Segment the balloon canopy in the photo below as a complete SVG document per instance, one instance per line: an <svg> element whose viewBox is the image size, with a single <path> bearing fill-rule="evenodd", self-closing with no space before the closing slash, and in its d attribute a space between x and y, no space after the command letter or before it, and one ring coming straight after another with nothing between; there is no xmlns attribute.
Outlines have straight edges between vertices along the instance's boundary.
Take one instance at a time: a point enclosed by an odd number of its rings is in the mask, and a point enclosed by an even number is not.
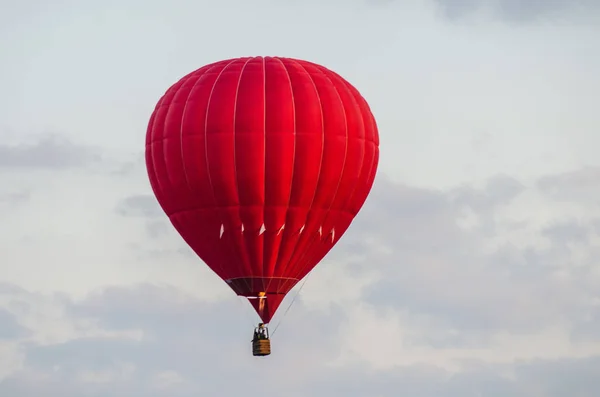
<svg viewBox="0 0 600 397"><path fill-rule="evenodd" d="M375 120L366 101L351 84L329 69L307 61L280 57L246 57L220 61L200 68L185 76L168 89L157 105L149 121L146 140L146 165L152 188L159 203L180 235L202 260L239 295L247 297L265 324L269 323L285 295L320 262L346 231L368 196L376 174L379 157L379 138Z"/></svg>

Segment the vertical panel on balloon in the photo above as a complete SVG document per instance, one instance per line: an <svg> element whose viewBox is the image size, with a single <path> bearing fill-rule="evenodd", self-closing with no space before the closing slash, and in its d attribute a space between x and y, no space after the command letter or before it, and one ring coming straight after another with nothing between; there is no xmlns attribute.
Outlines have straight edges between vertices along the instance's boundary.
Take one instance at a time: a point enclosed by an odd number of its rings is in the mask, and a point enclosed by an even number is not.
<svg viewBox="0 0 600 397"><path fill-rule="evenodd" d="M168 123L173 116L172 107L174 99L186 82L191 79L191 74L181 79L168 90L158 103L152 115L147 132L146 143L146 160L150 181L158 201L163 209L168 215L180 207L177 203L180 194L172 195L173 185L170 179L171 169L170 161L174 160L172 154L168 154L168 144L166 143L170 137L170 132L169 128L173 127ZM169 217L177 231L181 231L181 226L178 221Z"/></svg>
<svg viewBox="0 0 600 397"><path fill-rule="evenodd" d="M361 110L356 100L347 87L345 81L338 75L320 66L321 71L327 74L338 93L345 109L346 125L347 129L346 156L343 171L340 176L339 184L335 197L323 222L323 229L325 234L311 251L311 256L305 259L307 268L300 271L300 278L305 275L325 257L345 232L349 226L353 217L347 210L348 203L357 187L360 173L364 159L364 124Z"/></svg>
<svg viewBox="0 0 600 397"><path fill-rule="evenodd" d="M356 215L364 203L372 186L377 169L378 161L378 135L377 126L374 118L367 103L357 90L349 84L346 84L354 96L361 109L364 121L365 139L365 155L359 179L359 184L349 203L349 210Z"/></svg>
<svg viewBox="0 0 600 397"><path fill-rule="evenodd" d="M364 204L369 194L374 182L375 177L377 172L379 156L379 150L376 144L371 141L365 141L365 162L362 169L360 182L352 198L351 205L351 211L356 215L360 210Z"/></svg>
<svg viewBox="0 0 600 397"><path fill-rule="evenodd" d="M370 119L370 127L366 131L367 142L369 142L369 136L371 141L373 144L373 149L374 151L373 160L371 164L371 168L366 188L364 194L365 196L363 200L364 201L368 195L373 184L375 176L377 171L379 159L379 137L377 124L374 116L371 111L369 106L365 99L361 96L363 107L367 113Z"/></svg>
<svg viewBox="0 0 600 397"><path fill-rule="evenodd" d="M322 241L326 239L330 231L323 228L323 223L336 196L346 160L347 136L347 130L345 110L339 94L331 81L326 74L315 66L309 64L305 66L312 78L318 93L323 117L323 144L320 173L317 186L308 216L305 232L300 238L290 262L291 267L290 272L295 279L306 268L312 268L317 263L311 263L310 258L318 251Z"/></svg>
<svg viewBox="0 0 600 397"><path fill-rule="evenodd" d="M273 278L285 229L291 226L285 223L291 196L295 153L295 116L291 82L285 67L279 59L273 58L266 58L265 71L265 145L266 149L265 156L265 197L264 218L265 222L263 275Z"/></svg>
<svg viewBox="0 0 600 397"><path fill-rule="evenodd" d="M239 212L239 201L236 177L235 158L234 115L235 99L239 77L245 61L234 61L223 69L215 83L207 108L206 131L206 151L209 176L217 205L220 210L224 227L222 239L230 245L230 261L225 265L231 268L236 277L249 277L252 273L250 262L242 235L242 225Z"/></svg>
<svg viewBox="0 0 600 397"><path fill-rule="evenodd" d="M341 176L337 194L331 208L334 210L343 210L347 209L347 204L355 191L364 160L365 152L364 148L365 134L365 125L361 107L343 79L335 73L329 72L330 79L336 88L341 99L345 110L347 130L347 144L346 161L344 164L344 170ZM333 224L326 226L334 226L336 221L327 220ZM327 218L334 219L335 217L331 215Z"/></svg>
<svg viewBox="0 0 600 397"><path fill-rule="evenodd" d="M313 81L308 73L299 62L286 59L281 59L290 77L295 113L295 142L294 163L290 201L278 257L275 273L275 277L289 277L289 261L292 256L299 238L305 231L307 218L317 186L321 164L323 141L322 111L317 91Z"/></svg>
<svg viewBox="0 0 600 397"><path fill-rule="evenodd" d="M164 137L163 139L165 121L168 111L168 105L162 105L155 110L153 122L151 129L152 140L147 148L150 152L150 156L155 178L157 185L153 187L156 189L156 195L161 205L165 212L169 213L173 204L169 195L163 194L170 190L171 185L167 168L166 160L164 154Z"/></svg>
<svg viewBox="0 0 600 397"><path fill-rule="evenodd" d="M170 196L177 197L170 209L171 213L193 209L193 197L189 186L182 156L182 122L188 96L199 76L195 75L186 80L177 91L169 104L164 126L163 148L167 167L168 179L171 183L170 190Z"/></svg>
<svg viewBox="0 0 600 397"><path fill-rule="evenodd" d="M223 259L238 260L236 255L232 255L229 245L224 242L220 233L222 221L221 208L215 208L216 204L207 167L205 127L208 101L215 81L224 65L207 68L190 91L187 101L182 121L182 143L181 152L190 188L194 210L175 217L181 226L179 232L196 254L214 271L221 277L226 279L231 277L231 271L223 264Z"/></svg>
<svg viewBox="0 0 600 397"><path fill-rule="evenodd" d="M182 121L182 132L183 140L181 149L184 165L196 208L207 208L216 206L216 202L208 171L206 137L205 130L207 118L207 107L214 84L223 66L208 69L200 78L189 93ZM220 226L220 224L215 227L216 231Z"/></svg>
<svg viewBox="0 0 600 397"><path fill-rule="evenodd" d="M265 138L264 133L265 111L263 59L259 58L251 58L245 64L239 80L236 95L236 104L234 132L235 138L235 162L237 184L239 195L239 213L244 229L243 236L251 268L251 276L262 277L263 266L263 237L261 231L264 222L263 211L265 200Z"/></svg>
<svg viewBox="0 0 600 397"><path fill-rule="evenodd" d="M160 182L156 175L153 156L152 151L152 135L154 127L154 121L156 117L156 108L151 116L147 127L146 134L145 158L146 168L150 184L157 200L160 204L162 198L160 188ZM159 108L161 101L156 107Z"/></svg>
<svg viewBox="0 0 600 397"><path fill-rule="evenodd" d="M147 169L154 172L154 178L150 178L152 183L153 179L156 184L153 188L160 204L167 214L171 212L174 205L173 200L169 200L163 192L172 190L172 184L170 178L169 166L165 150L165 144L164 139L169 136L169 131L166 124L171 103L176 95L184 84L193 77L194 73L190 73L182 78L167 90L157 105L153 113L147 133L146 144L150 146L145 149L151 153L147 158L147 162L151 159L152 166ZM171 194L167 195L170 199Z"/></svg>
<svg viewBox="0 0 600 397"><path fill-rule="evenodd" d="M360 211L371 189L377 169L378 157L378 149L372 141L365 141L365 160L362 168L358 186L353 195L349 205L351 213L355 215Z"/></svg>

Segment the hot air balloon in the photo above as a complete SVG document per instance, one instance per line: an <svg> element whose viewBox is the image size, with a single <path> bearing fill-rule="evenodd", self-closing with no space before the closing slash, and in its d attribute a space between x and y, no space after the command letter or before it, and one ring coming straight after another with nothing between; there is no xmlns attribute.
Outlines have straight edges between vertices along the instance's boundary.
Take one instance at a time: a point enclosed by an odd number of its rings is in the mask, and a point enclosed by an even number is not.
<svg viewBox="0 0 600 397"><path fill-rule="evenodd" d="M331 70L312 62L284 57L241 57L208 64L186 75L167 90L155 107L147 128L145 159L150 182L157 200L175 228L192 250L239 296L247 297L263 322L254 330L253 355L270 355L269 333L266 328L286 294L318 264L346 231L368 196L376 174L379 157L379 139L376 123L367 103L355 87Z"/></svg>

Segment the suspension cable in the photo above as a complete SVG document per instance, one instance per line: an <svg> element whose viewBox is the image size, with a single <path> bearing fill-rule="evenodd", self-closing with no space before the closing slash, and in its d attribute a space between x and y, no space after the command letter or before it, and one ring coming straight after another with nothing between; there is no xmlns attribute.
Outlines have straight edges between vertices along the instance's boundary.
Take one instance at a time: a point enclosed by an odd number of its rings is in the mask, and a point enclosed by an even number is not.
<svg viewBox="0 0 600 397"><path fill-rule="evenodd" d="M304 279L300 287L292 300L285 311L284 312L281 318L271 334L271 338L274 336L277 330L282 323L287 314L300 294L309 277L310 273L304 278Z"/></svg>

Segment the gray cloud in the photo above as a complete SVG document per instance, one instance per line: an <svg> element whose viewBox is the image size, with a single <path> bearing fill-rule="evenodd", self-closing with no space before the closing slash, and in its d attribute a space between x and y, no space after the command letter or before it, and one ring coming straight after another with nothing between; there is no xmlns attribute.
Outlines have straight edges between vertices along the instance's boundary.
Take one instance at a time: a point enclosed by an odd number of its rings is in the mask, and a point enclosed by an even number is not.
<svg viewBox="0 0 600 397"><path fill-rule="evenodd" d="M544 18L561 19L565 17L567 13L574 11L595 12L600 11L600 7L598 2L594 0L482 0L433 0L436 4L443 12L447 17L454 20L462 18L474 12L484 9L490 9L497 17L509 22L529 22Z"/></svg>
<svg viewBox="0 0 600 397"><path fill-rule="evenodd" d="M34 143L27 144L23 143L14 145L0 144L0 168L45 168L60 169L84 166L100 160L101 156L97 150L91 147L78 145L65 138L55 135L48 135L42 137Z"/></svg>
<svg viewBox="0 0 600 397"><path fill-rule="evenodd" d="M430 397L484 396L489 397L529 397L533 395L548 397L566 397L576 395L584 397L593 397L600 384L600 356L588 359L572 360L541 360L528 363L519 363L512 366L492 366L478 363L469 371L456 375L452 375L438 369L424 366L386 372L367 373L358 368L354 370L335 374L327 373L318 381L309 386L313 395L335 395L340 394L352 396L380 395L394 397L400 390L403 395Z"/></svg>
<svg viewBox="0 0 600 397"><path fill-rule="evenodd" d="M163 237L169 233L170 223L161 208L156 199L153 195L145 194L137 194L124 198L118 202L115 209L116 213L125 217L133 217L144 218L146 232L150 238L155 239Z"/></svg>
<svg viewBox="0 0 600 397"><path fill-rule="evenodd" d="M600 204L600 167L586 167L580 169L556 175L550 175L540 178L537 184L538 188L545 194L558 201L573 202L585 202L589 203Z"/></svg>
<svg viewBox="0 0 600 397"><path fill-rule="evenodd" d="M485 212L498 206L507 204L522 192L524 191L524 187L520 182L515 179L505 175L499 175L489 179L484 189L475 189L471 187L463 187L453 191L454 199L455 204L468 206L474 210L480 212Z"/></svg>
<svg viewBox="0 0 600 397"><path fill-rule="evenodd" d="M118 202L116 208L117 213L123 216L154 218L160 216L164 216L164 212L163 212L154 196L147 194L137 194L125 198Z"/></svg>
<svg viewBox="0 0 600 397"><path fill-rule="evenodd" d="M5 339L14 339L28 334L28 330L19 324L15 315L6 310L0 309L0 340Z"/></svg>
<svg viewBox="0 0 600 397"><path fill-rule="evenodd" d="M4 192L0 191L0 205L4 204L10 207L21 204L26 202L30 200L31 195L31 191Z"/></svg>
<svg viewBox="0 0 600 397"><path fill-rule="evenodd" d="M590 237L590 227L577 220L573 220L573 221L557 223L544 229L542 233L553 241L554 244L564 245L572 242L587 243Z"/></svg>
<svg viewBox="0 0 600 397"><path fill-rule="evenodd" d="M273 337L274 353L269 361L259 362L251 357L249 349L252 327L242 310L251 310L249 303L242 309L233 298L221 304L204 303L173 288L148 285L142 285L132 288L108 288L79 303L68 303L65 310L78 320L91 320L106 330L140 330L145 335L141 341L110 337L84 337L52 345L27 345L26 371L22 371L0 383L0 395L11 395L19 391L18 395L57 396L79 396L82 391L95 395L130 396L185 396L200 392L215 395L226 389L230 394L255 389L266 381L273 390L266 395L280 395L287 387L287 383L276 379L295 365L294 360L305 360L307 366L317 357L322 360L332 356L338 344L331 329L331 324L339 324L340 316L334 313L326 316L300 310L283 325L286 331ZM160 386L161 374L176 373L183 381L163 391ZM111 379L105 383L100 380L84 380L86 372L91 379L94 372L98 378L111 375ZM47 375L33 383L37 374Z"/></svg>
<svg viewBox="0 0 600 397"><path fill-rule="evenodd" d="M121 397L129 396L184 397L201 394L223 394L232 395L258 389L267 397L341 394L355 397L371 395L395 397L400 389L403 394L425 397L503 396L527 397L534 395L553 397L581 396L593 397L600 386L600 357L568 360L542 360L505 365L491 365L475 361L466 372L452 374L434 366L418 365L373 372L359 366L337 368L326 364L335 355L338 345L332 327L343 327L343 316L335 313L329 316L307 311L300 304L285 326L285 332L274 338L274 354L266 360L253 360L248 351L249 326L242 321L241 310L231 301L218 304L203 303L172 288L147 285L131 288L109 288L93 295L82 302L69 302L66 310L76 318L95 320L107 330L141 329L145 334L141 341L107 337L84 337L52 345L23 345L26 356L25 368L0 382L0 394L39 397L78 397L82 395Z"/></svg>
<svg viewBox="0 0 600 397"><path fill-rule="evenodd" d="M368 253L368 263L362 263L363 268L372 267L375 262L384 280L370 286L365 299L376 307L395 307L415 313L433 316L434 332L420 334L414 342L419 344L452 347L469 347L486 345L493 333L504 330L511 332L534 332L553 325L568 313L573 324L582 322L595 291L593 271L600 254L570 268L571 279L567 284L555 278L555 272L564 270L573 260L573 248L564 244L570 241L585 242L592 228L576 224L557 224L548 227L541 233L553 242L548 248L518 247L511 243L503 243L491 252L482 249L488 240L496 237L498 228L508 226L516 231L529 226L528 223L499 225L495 215L496 211L508 205L523 192L524 187L515 180L505 177L495 177L482 189L463 187L447 192L419 189L393 184L381 177L374 189L372 197L358 218L350 233L341 242L339 252ZM458 221L463 215L465 206L471 209L476 222L469 229L460 227ZM369 244L372 239L389 250L375 253Z"/></svg>

